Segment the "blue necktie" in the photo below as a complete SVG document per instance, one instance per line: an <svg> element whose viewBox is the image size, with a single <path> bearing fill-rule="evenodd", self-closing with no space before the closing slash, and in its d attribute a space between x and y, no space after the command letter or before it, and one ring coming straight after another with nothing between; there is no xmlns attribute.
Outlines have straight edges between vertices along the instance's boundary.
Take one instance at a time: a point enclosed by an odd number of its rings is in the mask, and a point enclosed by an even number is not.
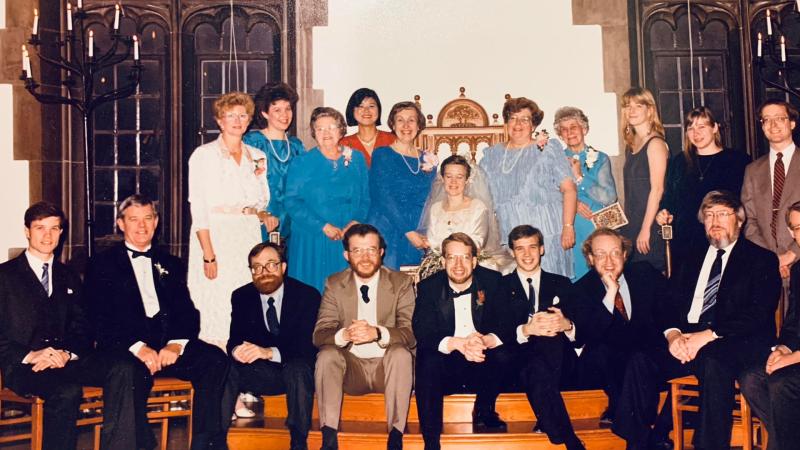
<svg viewBox="0 0 800 450"><path fill-rule="evenodd" d="M703 303L700 318L700 322L708 322L707 318L702 317L716 304L722 273L722 257L726 251L722 249L717 249L717 255L712 265L707 284L704 293Z"/></svg>
<svg viewBox="0 0 800 450"><path fill-rule="evenodd" d="M268 301L268 308L266 314L267 324L269 328L270 333L278 337L280 331L276 308L275 309L274 303L275 301L273 297L269 297L267 303Z"/></svg>
<svg viewBox="0 0 800 450"><path fill-rule="evenodd" d="M532 283L532 278L527 278L526 280L528 284L529 289L528 294L528 299L530 304L529 309L529 314L536 314L536 300L535 291L534 287Z"/></svg>
<svg viewBox="0 0 800 450"><path fill-rule="evenodd" d="M43 271L42 276L40 281L45 291L48 296L50 295L49 286L49 274L48 270L49 266L49 263L44 263L43 266Z"/></svg>

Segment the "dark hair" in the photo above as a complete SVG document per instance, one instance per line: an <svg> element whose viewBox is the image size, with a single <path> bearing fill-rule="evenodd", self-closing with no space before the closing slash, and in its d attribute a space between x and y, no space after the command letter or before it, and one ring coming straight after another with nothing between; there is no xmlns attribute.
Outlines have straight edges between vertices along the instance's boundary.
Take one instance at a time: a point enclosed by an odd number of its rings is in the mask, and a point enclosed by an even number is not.
<svg viewBox="0 0 800 450"><path fill-rule="evenodd" d="M375 125L377 126L381 125L382 106L379 98L377 94L374 90L367 88L360 88L353 92L348 101L345 112L346 116L346 122L348 126L357 126L358 124L354 116L354 109L360 105L366 98L372 98L376 103L378 110L378 116Z"/></svg>
<svg viewBox="0 0 800 450"><path fill-rule="evenodd" d="M601 227L592 232L586 239L583 244L581 249L588 266L592 266L589 260L589 257L592 253L592 244L594 239L601 236L609 236L614 237L620 240L623 251L625 253L626 257L631 255L633 249L631 240L627 238L615 230L605 227Z"/></svg>
<svg viewBox="0 0 800 450"><path fill-rule="evenodd" d="M458 165L463 166L466 170L466 175L468 180L471 174L471 167L467 159L460 155L451 155L442 161L440 165L440 175L444 178L445 171L445 167L449 165Z"/></svg>
<svg viewBox="0 0 800 450"><path fill-rule="evenodd" d="M442 252L442 256L447 256L446 251L446 247L448 243L454 242L458 242L470 247L472 257L477 257L478 253L478 247L470 236L465 233L457 232L452 234L443 240L441 248Z"/></svg>
<svg viewBox="0 0 800 450"><path fill-rule="evenodd" d="M268 124L267 120L263 117L262 113L267 113L271 105L277 101L284 100L290 103L290 106L293 112L299 99L297 92L288 84L281 82L265 84L254 97L255 109L253 120L254 125L259 129L267 128Z"/></svg>
<svg viewBox="0 0 800 450"><path fill-rule="evenodd" d="M704 223L704 211L714 206L721 206L728 207L734 210L738 220L743 223L745 221L746 215L743 205L738 196L726 190L714 190L707 193L703 198L697 214L698 220L702 223Z"/></svg>
<svg viewBox="0 0 800 450"><path fill-rule="evenodd" d="M30 228L33 221L35 221L50 217L59 217L61 228L65 227L66 218L64 212L59 207L52 203L44 201L40 201L30 206L24 213L24 223L26 228Z"/></svg>
<svg viewBox="0 0 800 450"><path fill-rule="evenodd" d="M790 215L792 212L796 212L800 213L800 201L798 201L789 206L787 210L785 215L785 219L787 226L791 227L790 219Z"/></svg>
<svg viewBox="0 0 800 450"><path fill-rule="evenodd" d="M502 114L505 123L508 123L512 114L520 112L524 109L528 109L532 115L531 119L534 128L539 126L542 122L544 117L544 113L535 102L524 97L517 98L509 98L505 103L503 107Z"/></svg>
<svg viewBox="0 0 800 450"><path fill-rule="evenodd" d="M401 111L410 109L415 111L417 118L418 130L417 135L426 128L426 120L422 112L416 103L410 101L398 102L392 107L387 120L388 126L394 134L395 128L395 123L396 115Z"/></svg>
<svg viewBox="0 0 800 450"><path fill-rule="evenodd" d="M338 110L330 107L317 107L311 112L310 123L310 130L312 138L316 139L316 135L315 124L318 119L325 117L330 117L334 119L340 131L340 138L346 136L347 128L344 118Z"/></svg>
<svg viewBox="0 0 800 450"><path fill-rule="evenodd" d="M279 260L282 264L286 262L285 251L283 247L270 241L256 244L250 251L248 255L248 267L251 263L253 258L257 256L266 249L270 248L274 250L278 255Z"/></svg>
<svg viewBox="0 0 800 450"><path fill-rule="evenodd" d="M539 229L527 224L523 224L515 227L511 230L508 236L508 248L512 250L514 246L514 242L520 239L531 237L536 237L540 246L544 245L542 232Z"/></svg>
<svg viewBox="0 0 800 450"><path fill-rule="evenodd" d="M790 103L783 100L775 99L770 99L761 104L758 110L758 117L761 121L763 111L767 106L775 105L784 107L790 120L796 122L798 121L798 117L800 114L795 106Z"/></svg>
<svg viewBox="0 0 800 450"><path fill-rule="evenodd" d="M124 219L124 214L125 210L132 206L137 206L142 207L147 206L151 206L156 217L158 216L158 212L155 205L155 202L145 195L143 194L133 194L123 200L120 204L118 208L117 215L117 219Z"/></svg>
<svg viewBox="0 0 800 450"><path fill-rule="evenodd" d="M377 228L371 224L359 223L351 226L345 233L342 242L345 251L349 251L349 241L352 236L365 236L369 234L374 234L378 236L379 240L379 249L386 250L386 243L383 237Z"/></svg>

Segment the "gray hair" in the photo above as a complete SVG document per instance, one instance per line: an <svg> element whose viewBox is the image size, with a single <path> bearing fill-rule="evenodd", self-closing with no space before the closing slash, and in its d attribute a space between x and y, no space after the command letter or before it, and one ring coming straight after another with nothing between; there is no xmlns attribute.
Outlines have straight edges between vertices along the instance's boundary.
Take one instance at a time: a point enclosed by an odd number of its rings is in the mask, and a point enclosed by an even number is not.
<svg viewBox="0 0 800 450"><path fill-rule="evenodd" d="M736 216L740 223L744 223L746 218L745 210L738 196L726 190L714 190L707 193L703 198L699 209L697 215L698 220L702 223L705 223L704 218L704 214L706 210L714 206L721 206L728 207L734 210Z"/></svg>
<svg viewBox="0 0 800 450"><path fill-rule="evenodd" d="M118 207L117 214L117 219L124 219L124 214L125 210L132 206L137 206L142 207L147 206L151 206L155 216L158 217L158 212L155 205L154 201L145 195L141 194L133 194L122 201Z"/></svg>
<svg viewBox="0 0 800 450"><path fill-rule="evenodd" d="M554 128L559 136L560 134L561 122L574 119L588 132L589 130L589 119L581 109L570 106L566 106L558 109L555 114L554 121Z"/></svg>

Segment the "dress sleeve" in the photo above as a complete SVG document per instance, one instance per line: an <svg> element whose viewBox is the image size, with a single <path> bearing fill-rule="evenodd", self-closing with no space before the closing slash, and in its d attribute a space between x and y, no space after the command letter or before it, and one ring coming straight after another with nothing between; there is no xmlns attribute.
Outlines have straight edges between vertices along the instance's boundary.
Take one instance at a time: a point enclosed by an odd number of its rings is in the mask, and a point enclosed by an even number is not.
<svg viewBox="0 0 800 450"><path fill-rule="evenodd" d="M468 220L464 225L464 231L473 239L480 249L484 249L486 245L490 219L489 212L485 205L477 199L473 199L472 202L479 202L472 208L470 208Z"/></svg>
<svg viewBox="0 0 800 450"><path fill-rule="evenodd" d="M585 186L581 183L580 189L586 192L591 199L598 204L589 206L594 210L607 206L613 203L617 200L617 196L615 183L611 169L610 159L606 155L601 153L599 158L597 170L595 177L589 178L590 182L588 186ZM585 177L584 183L588 180Z"/></svg>
<svg viewBox="0 0 800 450"><path fill-rule="evenodd" d="M360 183L356 190L357 197L355 204L353 220L360 223L365 221L370 208L370 175L364 158L360 153L354 152L353 155L353 166L359 170L357 176Z"/></svg>
<svg viewBox="0 0 800 450"><path fill-rule="evenodd" d="M303 196L303 192L306 184L313 181L308 179L313 172L310 168L304 166L309 158L305 157L292 159L288 169L285 197L285 204L287 212L294 222L306 228L314 230L322 230L326 223L313 209L309 207Z"/></svg>
<svg viewBox="0 0 800 450"><path fill-rule="evenodd" d="M188 165L189 183L189 194L188 199L190 203L190 208L192 221L191 228L195 230L208 229L210 208L207 189L208 181L212 175L208 172L211 165L207 163L208 157L203 154L202 147L197 147L189 159Z"/></svg>

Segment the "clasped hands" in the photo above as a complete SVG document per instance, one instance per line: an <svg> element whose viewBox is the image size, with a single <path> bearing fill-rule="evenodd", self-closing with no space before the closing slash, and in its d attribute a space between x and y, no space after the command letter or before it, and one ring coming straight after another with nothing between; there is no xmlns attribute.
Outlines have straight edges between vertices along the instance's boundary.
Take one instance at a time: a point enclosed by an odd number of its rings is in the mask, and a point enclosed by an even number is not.
<svg viewBox="0 0 800 450"><path fill-rule="evenodd" d="M64 350L59 349L55 349L51 347L47 347L36 351L31 351L25 358L28 364L33 364L32 371L37 372L52 368L63 368L70 359L70 353Z"/></svg>
<svg viewBox="0 0 800 450"><path fill-rule="evenodd" d="M670 353L683 364L687 363L694 360L699 350L707 344L715 339L712 330L708 329L701 332L691 333L683 333L677 330L671 331L667 337Z"/></svg>
<svg viewBox="0 0 800 450"><path fill-rule="evenodd" d="M341 240L348 229L353 225L359 223L355 221L350 221L344 228L340 228L328 223L323 226L322 230L326 237L327 237L331 240Z"/></svg>
<svg viewBox="0 0 800 450"><path fill-rule="evenodd" d="M273 353L272 349L259 346L244 340L243 343L235 347L232 353L233 358L240 363L249 364L261 359L268 360L268 361L272 359Z"/></svg>
<svg viewBox="0 0 800 450"><path fill-rule="evenodd" d="M366 320L353 320L350 326L345 328L342 337L347 342L351 342L357 345L376 341L378 338L378 328L369 324Z"/></svg>
<svg viewBox="0 0 800 450"><path fill-rule="evenodd" d="M777 370L790 365L800 363L800 351L792 352L789 348L784 345L778 345L775 349L769 356L767 360L765 370L767 374L771 374Z"/></svg>
<svg viewBox="0 0 800 450"><path fill-rule="evenodd" d="M565 317L559 308L555 307L551 307L546 311L541 311L531 315L528 322L523 325L522 332L525 336L543 336L552 337L561 332L567 331L573 326L571 321Z"/></svg>
<svg viewBox="0 0 800 450"><path fill-rule="evenodd" d="M449 350L456 350L463 354L466 360L473 362L480 363L485 360L485 350L496 347L498 343L494 335L490 334L484 335L476 331L465 337L450 337L448 344Z"/></svg>
<svg viewBox="0 0 800 450"><path fill-rule="evenodd" d="M151 375L175 363L180 355L182 347L179 343L170 343L165 346L158 352L146 345L142 346L137 353L136 357L145 364Z"/></svg>

